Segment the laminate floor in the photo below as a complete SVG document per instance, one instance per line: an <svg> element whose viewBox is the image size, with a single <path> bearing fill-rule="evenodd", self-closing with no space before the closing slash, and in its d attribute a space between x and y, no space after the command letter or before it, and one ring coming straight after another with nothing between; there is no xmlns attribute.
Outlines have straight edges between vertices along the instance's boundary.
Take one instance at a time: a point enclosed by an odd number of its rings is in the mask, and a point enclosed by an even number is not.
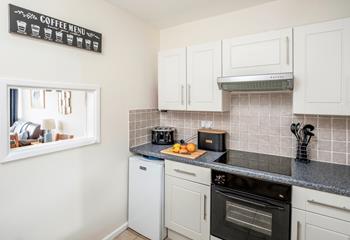
<svg viewBox="0 0 350 240"><path fill-rule="evenodd" d="M149 240L149 239L141 235L129 228L126 230L114 239L115 240Z"/></svg>

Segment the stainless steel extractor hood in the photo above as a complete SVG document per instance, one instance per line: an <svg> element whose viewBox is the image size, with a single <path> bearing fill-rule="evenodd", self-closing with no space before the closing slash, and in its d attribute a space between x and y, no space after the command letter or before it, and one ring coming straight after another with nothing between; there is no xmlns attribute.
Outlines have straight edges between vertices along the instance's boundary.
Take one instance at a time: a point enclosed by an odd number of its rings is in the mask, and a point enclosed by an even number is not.
<svg viewBox="0 0 350 240"><path fill-rule="evenodd" d="M221 90L233 92L231 91L278 91L293 90L294 81L293 80L293 75L292 71L287 73L279 73L269 74L253 75L249 76L247 75L241 76L219 77L217 80L218 85Z"/></svg>

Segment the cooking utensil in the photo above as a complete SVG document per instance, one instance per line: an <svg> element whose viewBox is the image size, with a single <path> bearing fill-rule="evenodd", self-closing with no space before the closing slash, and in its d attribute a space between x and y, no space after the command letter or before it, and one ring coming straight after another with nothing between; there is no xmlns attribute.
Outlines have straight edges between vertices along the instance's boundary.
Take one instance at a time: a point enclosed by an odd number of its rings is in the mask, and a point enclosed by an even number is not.
<svg viewBox="0 0 350 240"><path fill-rule="evenodd" d="M313 137L315 134L311 132L313 131L315 127L314 126L310 124L306 124L306 126L305 124L302 130L303 134L303 143L307 144L306 145L310 142L312 136Z"/></svg>
<svg viewBox="0 0 350 240"><path fill-rule="evenodd" d="M295 135L298 141L300 140L300 138L297 133L296 126L296 124L294 123L292 123L290 128L292 133Z"/></svg>
<svg viewBox="0 0 350 240"><path fill-rule="evenodd" d="M312 132L308 132L307 136L309 136L306 144L308 145L312 137L316 135Z"/></svg>
<svg viewBox="0 0 350 240"><path fill-rule="evenodd" d="M303 126L303 129L307 129L306 128L310 130L311 131L312 131L316 128L314 126L310 124L307 124Z"/></svg>
<svg viewBox="0 0 350 240"><path fill-rule="evenodd" d="M312 137L316 135L312 132L311 132L309 128L303 128L303 132L304 136L303 141L304 144L308 145Z"/></svg>

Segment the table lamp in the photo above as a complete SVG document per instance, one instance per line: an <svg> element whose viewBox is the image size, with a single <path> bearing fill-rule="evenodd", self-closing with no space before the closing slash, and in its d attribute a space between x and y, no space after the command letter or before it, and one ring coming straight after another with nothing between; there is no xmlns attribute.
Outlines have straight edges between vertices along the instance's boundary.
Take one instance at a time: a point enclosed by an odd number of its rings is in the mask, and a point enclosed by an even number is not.
<svg viewBox="0 0 350 240"><path fill-rule="evenodd" d="M44 134L44 141L45 143L50 142L52 142L52 134L51 130L55 129L56 127L55 120L53 119L45 119L42 121L41 128L41 129L45 131Z"/></svg>

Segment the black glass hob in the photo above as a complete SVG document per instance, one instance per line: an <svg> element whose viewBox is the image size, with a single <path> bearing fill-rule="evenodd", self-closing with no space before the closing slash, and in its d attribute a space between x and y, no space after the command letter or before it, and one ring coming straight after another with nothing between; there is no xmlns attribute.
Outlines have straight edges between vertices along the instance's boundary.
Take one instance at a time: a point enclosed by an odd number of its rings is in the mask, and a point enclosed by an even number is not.
<svg viewBox="0 0 350 240"><path fill-rule="evenodd" d="M293 159L291 158L279 156L256 153L233 150L228 150L221 158L216 161L222 163L239 167L257 170L273 173L284 175L291 176L291 166Z"/></svg>

